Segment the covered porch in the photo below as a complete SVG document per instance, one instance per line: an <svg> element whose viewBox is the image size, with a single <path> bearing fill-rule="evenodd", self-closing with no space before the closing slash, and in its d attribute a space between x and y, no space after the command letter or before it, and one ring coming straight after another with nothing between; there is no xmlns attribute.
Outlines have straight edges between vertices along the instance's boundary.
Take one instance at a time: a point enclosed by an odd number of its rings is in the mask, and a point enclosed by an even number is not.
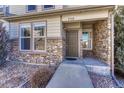
<svg viewBox="0 0 124 93"><path fill-rule="evenodd" d="M89 57L96 58L103 61L104 62L110 65L111 61L111 29L109 25L109 21L107 17L106 19L96 20L81 21L67 22L63 23L63 48L65 52L64 53L64 57L67 58L81 58L81 59Z"/></svg>
<svg viewBox="0 0 124 93"><path fill-rule="evenodd" d="M91 57L96 58L110 65L111 65L112 55L112 17L111 12L112 8L108 7L109 8L96 8L89 10L91 9L75 11L68 13L64 14L61 16L62 24L62 30L63 48L64 53L63 54L64 58L72 57L75 58L80 58L82 59L87 57Z"/></svg>

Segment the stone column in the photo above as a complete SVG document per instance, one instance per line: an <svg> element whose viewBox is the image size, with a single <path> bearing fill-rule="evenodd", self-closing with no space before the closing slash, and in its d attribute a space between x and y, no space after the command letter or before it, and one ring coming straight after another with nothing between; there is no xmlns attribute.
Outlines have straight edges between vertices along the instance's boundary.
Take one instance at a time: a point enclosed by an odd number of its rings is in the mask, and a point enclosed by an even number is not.
<svg viewBox="0 0 124 93"><path fill-rule="evenodd" d="M107 19L105 20L97 21L94 25L94 33L93 34L94 38L93 43L94 43L93 47L94 45L93 49L93 53L98 59L102 60L108 64L110 65L111 57L111 42L110 44L111 38L111 30L110 26L111 28L110 24L111 26L110 21L111 20Z"/></svg>

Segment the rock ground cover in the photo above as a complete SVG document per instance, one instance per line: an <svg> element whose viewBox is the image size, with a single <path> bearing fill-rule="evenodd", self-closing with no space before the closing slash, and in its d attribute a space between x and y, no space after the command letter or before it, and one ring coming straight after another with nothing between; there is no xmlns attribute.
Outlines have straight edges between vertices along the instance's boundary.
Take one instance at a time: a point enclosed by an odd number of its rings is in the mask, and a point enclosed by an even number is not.
<svg viewBox="0 0 124 93"><path fill-rule="evenodd" d="M122 87L124 88L124 78L122 76L116 75L116 78Z"/></svg>
<svg viewBox="0 0 124 93"><path fill-rule="evenodd" d="M96 74L98 73L89 72L89 74L91 78L93 84L95 88L118 88L118 87L115 82L112 78L111 76L107 76Z"/></svg>
<svg viewBox="0 0 124 93"><path fill-rule="evenodd" d="M116 83L113 79L110 73L112 73L110 71L110 67L106 64L105 64L101 61L97 59L91 58L86 58L83 60L85 65L87 69L93 84L95 88L117 88L118 87Z"/></svg>
<svg viewBox="0 0 124 93"><path fill-rule="evenodd" d="M42 65L32 65L20 63L16 62L18 63L12 62L8 62L4 63L4 64L0 66L0 88L13 88L18 87L24 83L24 82L29 81L30 77L31 79L32 74L33 74L39 69L44 68L44 66Z"/></svg>

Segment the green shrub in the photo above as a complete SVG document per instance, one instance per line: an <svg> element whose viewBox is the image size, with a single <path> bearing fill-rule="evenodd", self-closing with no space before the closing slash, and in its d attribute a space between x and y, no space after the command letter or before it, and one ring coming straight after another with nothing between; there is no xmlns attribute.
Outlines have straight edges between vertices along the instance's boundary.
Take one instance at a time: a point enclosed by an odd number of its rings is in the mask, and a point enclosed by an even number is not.
<svg viewBox="0 0 124 93"><path fill-rule="evenodd" d="M3 27L3 23L0 23L0 65L6 61L7 55L7 37L5 29L5 27Z"/></svg>
<svg viewBox="0 0 124 93"><path fill-rule="evenodd" d="M124 16L123 18L124 14L124 7L119 7L118 10L115 15L115 41L114 39L115 45L115 50L114 48L115 52L115 70L117 70L121 72L124 72Z"/></svg>

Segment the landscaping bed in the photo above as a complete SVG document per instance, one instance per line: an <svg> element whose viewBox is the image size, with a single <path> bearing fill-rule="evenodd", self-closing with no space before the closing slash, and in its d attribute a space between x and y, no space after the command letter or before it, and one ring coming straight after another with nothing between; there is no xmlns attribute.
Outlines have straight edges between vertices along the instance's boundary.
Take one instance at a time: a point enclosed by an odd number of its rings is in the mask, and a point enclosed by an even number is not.
<svg viewBox="0 0 124 93"><path fill-rule="evenodd" d="M115 82L112 78L111 76L107 76L96 74L98 73L89 72L90 77L95 88L118 88L118 87Z"/></svg>
<svg viewBox="0 0 124 93"><path fill-rule="evenodd" d="M116 78L120 85L120 86L124 88L124 73L119 72L121 71L115 70L115 74Z"/></svg>
<svg viewBox="0 0 124 93"><path fill-rule="evenodd" d="M84 63L88 71L90 77L95 88L118 88L118 87L115 81L112 77L110 73L112 73L110 71L110 67L106 64L99 60L92 58L85 58L84 61Z"/></svg>
<svg viewBox="0 0 124 93"><path fill-rule="evenodd" d="M116 77L116 78L122 87L124 88L124 78L117 76Z"/></svg>
<svg viewBox="0 0 124 93"><path fill-rule="evenodd" d="M37 71L42 70L43 72L45 68L46 70L46 67L51 74L49 77L50 77L49 80L51 77L51 76L55 71L56 66L55 68L55 66L51 66L51 67L44 65L33 65L15 62L5 62L4 64L0 66L0 88L13 88L20 87L24 87L23 84L26 85L26 83L27 83L27 86L25 87L31 87L27 82L30 81L31 81L32 77L34 77L34 75L35 75ZM45 85L41 85L41 87L46 85L48 82L48 80L47 80L45 84Z"/></svg>

